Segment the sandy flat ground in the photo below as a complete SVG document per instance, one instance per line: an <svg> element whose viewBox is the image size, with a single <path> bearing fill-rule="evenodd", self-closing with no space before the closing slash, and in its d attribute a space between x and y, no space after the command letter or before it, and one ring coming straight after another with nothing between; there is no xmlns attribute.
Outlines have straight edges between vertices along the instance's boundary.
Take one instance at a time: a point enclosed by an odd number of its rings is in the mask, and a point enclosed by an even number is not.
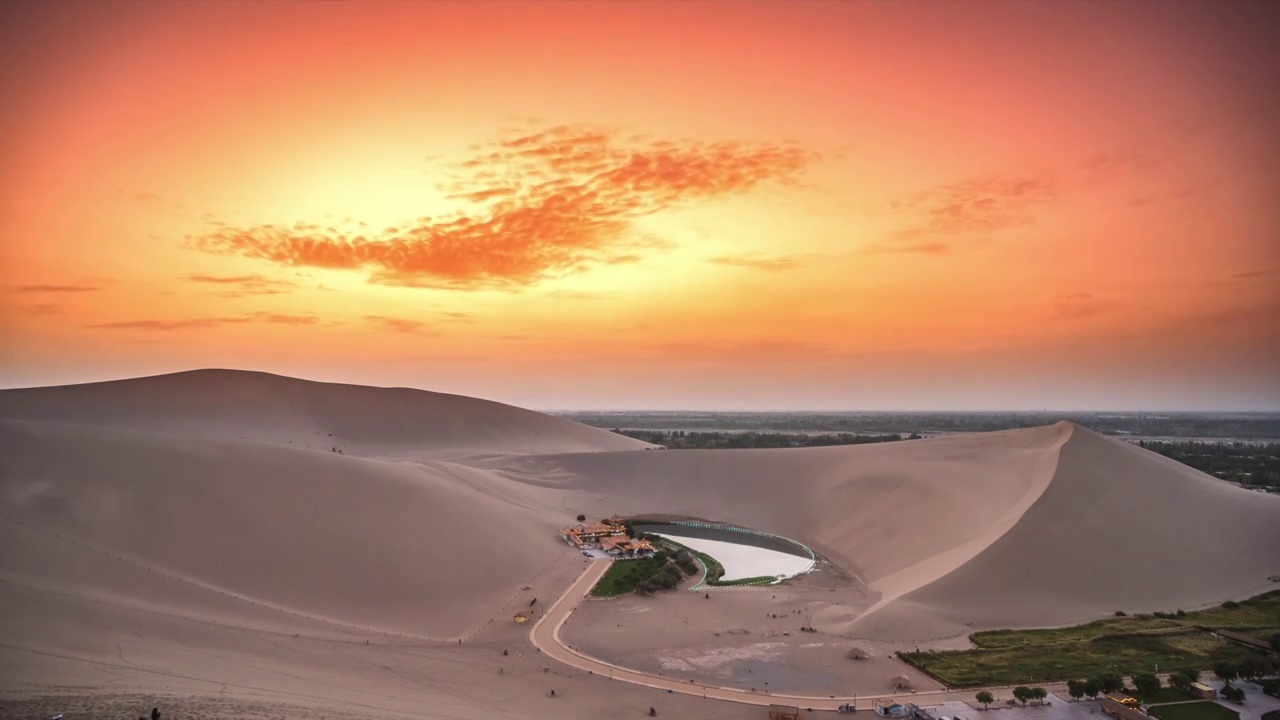
<svg viewBox="0 0 1280 720"><path fill-rule="evenodd" d="M1280 498L1244 491L1143 450L1071 425L860 446L788 450L660 451L611 433L496 403L418 391L313 383L257 373L207 371L96 385L0 392L0 717L136 717L154 704L183 709L182 717L579 718L645 716L652 705L667 717L759 717L759 709L673 695L584 673L541 657L514 613L555 600L581 574L586 560L559 540L556 532L578 515L672 515L727 522L797 539L821 554L816 571L779 586L586 602L563 627L566 641L618 665L715 684L808 692L883 692L889 676L906 672L924 691L932 685L888 657L894 649L960 646L974 629L1056 625L1127 612L1192 608L1273 588L1266 576L1280 573ZM871 652L867 661L844 657L855 644Z"/></svg>
<svg viewBox="0 0 1280 720"><path fill-rule="evenodd" d="M823 576L821 571L777 586L711 589L694 593L684 589L647 597L635 595L587 600L572 616L561 631L566 642L587 654L612 663L717 686L819 695L883 694L893 691L891 679L904 674L913 679L916 690L937 690L941 685L892 657L895 647L877 645L833 632L818 619L833 608L856 614L873 605L876 596L864 587ZM870 657L854 661L846 655L857 646ZM817 632L801 630L813 626Z"/></svg>

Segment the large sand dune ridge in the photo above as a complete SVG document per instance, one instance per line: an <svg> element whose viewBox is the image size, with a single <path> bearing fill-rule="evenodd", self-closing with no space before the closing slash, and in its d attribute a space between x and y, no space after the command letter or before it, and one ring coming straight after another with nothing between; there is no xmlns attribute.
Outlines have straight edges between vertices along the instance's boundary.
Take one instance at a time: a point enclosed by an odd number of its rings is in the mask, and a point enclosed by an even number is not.
<svg viewBox="0 0 1280 720"><path fill-rule="evenodd" d="M307 698L360 698L372 684L399 698L422 693L448 701L449 717L512 717L484 699L500 691L479 676L424 690L417 679L368 679L379 664L376 650L333 654L332 649L383 637L409 644L395 662L444 666L473 647L533 651L510 615L536 597L552 600L580 573L583 559L559 540L556 531L577 515L682 515L734 523L800 540L823 555L830 582L851 588L848 602L829 601L811 620L823 633L900 643L952 637L983 628L1064 624L1109 614L1195 607L1269 589L1268 575L1280 574L1280 497L1248 492L1138 448L1067 423L1038 428L869 445L786 450L658 451L628 438L510 406L435 393L314 383L258 373L208 371L81 386L0 391L0 662L28 685L115 682L82 669L96 662L149 688L161 665L177 664L201 682L233 681L245 662L290 668L278 687L304 688ZM327 644L329 651L275 657L280 637ZM237 662L206 662L202 642ZM560 682L595 688L594 679L565 674ZM127 645L143 665L117 662ZM534 708L520 716L549 717L563 711ZM737 594L734 603L753 616L749 595ZM32 653L63 660L28 666ZM650 632L643 640L659 650L663 635ZM474 661L496 675L500 660Z"/></svg>
<svg viewBox="0 0 1280 720"><path fill-rule="evenodd" d="M257 372L208 369L126 380L66 386L0 391L0 417L134 428L148 432L285 444L327 450L338 447L346 454L386 457L449 457L483 455L641 449L649 446L643 442L548 415L487 400L406 388L381 388L309 381Z"/></svg>

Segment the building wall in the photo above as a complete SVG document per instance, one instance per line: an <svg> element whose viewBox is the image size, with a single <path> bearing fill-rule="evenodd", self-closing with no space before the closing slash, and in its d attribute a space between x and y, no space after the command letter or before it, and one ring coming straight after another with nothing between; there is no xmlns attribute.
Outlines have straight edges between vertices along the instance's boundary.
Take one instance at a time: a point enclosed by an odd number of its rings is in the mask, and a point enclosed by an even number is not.
<svg viewBox="0 0 1280 720"><path fill-rule="evenodd" d="M1106 697L1101 697L1101 706L1103 711L1121 720L1153 720L1150 716L1138 709L1129 707Z"/></svg>

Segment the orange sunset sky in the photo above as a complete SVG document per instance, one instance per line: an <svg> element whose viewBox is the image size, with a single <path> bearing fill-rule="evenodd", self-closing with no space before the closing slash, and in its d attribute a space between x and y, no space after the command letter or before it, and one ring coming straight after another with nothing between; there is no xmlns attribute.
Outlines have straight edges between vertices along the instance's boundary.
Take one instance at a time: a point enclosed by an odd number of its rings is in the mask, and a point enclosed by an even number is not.
<svg viewBox="0 0 1280 720"><path fill-rule="evenodd" d="M208 367L255 369L317 379L457 392L543 409L1280 409L1280 71L1280 4L1257 2L591 2L197 2L3 3L0 29L0 386L61 384Z"/></svg>

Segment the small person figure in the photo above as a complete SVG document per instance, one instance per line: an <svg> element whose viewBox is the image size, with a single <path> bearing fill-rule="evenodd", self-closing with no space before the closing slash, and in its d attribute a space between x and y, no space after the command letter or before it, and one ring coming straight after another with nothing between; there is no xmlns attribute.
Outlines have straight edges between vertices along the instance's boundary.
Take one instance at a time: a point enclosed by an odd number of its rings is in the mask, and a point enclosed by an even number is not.
<svg viewBox="0 0 1280 720"><path fill-rule="evenodd" d="M556 696L555 691L553 688L550 692L550 696L554 698Z"/></svg>
<svg viewBox="0 0 1280 720"><path fill-rule="evenodd" d="M657 713L655 708L651 706L649 709L649 716L651 717L655 717Z"/></svg>
<svg viewBox="0 0 1280 720"><path fill-rule="evenodd" d="M151 720L160 720L161 714L157 707L153 707L151 714Z"/></svg>

